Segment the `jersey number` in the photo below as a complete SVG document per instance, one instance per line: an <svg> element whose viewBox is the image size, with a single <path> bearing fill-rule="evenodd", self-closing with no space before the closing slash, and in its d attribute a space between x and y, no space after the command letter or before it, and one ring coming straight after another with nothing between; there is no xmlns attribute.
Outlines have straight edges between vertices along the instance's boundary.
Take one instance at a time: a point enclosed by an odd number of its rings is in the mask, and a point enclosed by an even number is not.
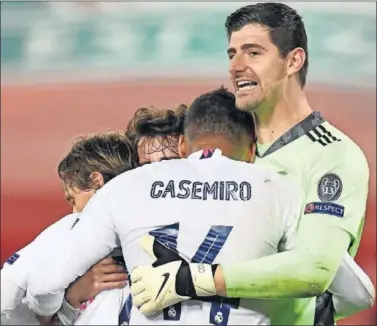
<svg viewBox="0 0 377 326"><path fill-rule="evenodd" d="M198 248L191 261L194 263L199 263L212 264L221 250L234 227L230 226L216 225L211 227L204 240ZM240 299L231 298L225 298L217 296L208 298L201 301L212 302L209 319L210 324L222 326L227 326L231 308L238 310ZM177 250L177 241L179 229L179 223L176 223L151 232L149 233L152 235L161 243L173 250ZM163 310L164 320L176 321L181 319L181 304L179 303Z"/></svg>

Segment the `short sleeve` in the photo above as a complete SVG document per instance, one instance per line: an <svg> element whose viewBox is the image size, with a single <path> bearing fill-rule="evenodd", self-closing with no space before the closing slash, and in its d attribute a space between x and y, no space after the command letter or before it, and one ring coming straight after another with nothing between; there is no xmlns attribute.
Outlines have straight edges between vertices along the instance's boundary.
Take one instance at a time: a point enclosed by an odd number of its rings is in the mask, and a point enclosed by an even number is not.
<svg viewBox="0 0 377 326"><path fill-rule="evenodd" d="M358 242L364 221L368 192L369 170L365 156L362 152L354 143L346 144L337 143L333 148L326 148L326 151L321 158L316 160L310 168L307 178L305 195L305 207L302 218L313 218L323 222L325 216L327 221L332 227L344 230L350 234L351 238L351 242Z"/></svg>

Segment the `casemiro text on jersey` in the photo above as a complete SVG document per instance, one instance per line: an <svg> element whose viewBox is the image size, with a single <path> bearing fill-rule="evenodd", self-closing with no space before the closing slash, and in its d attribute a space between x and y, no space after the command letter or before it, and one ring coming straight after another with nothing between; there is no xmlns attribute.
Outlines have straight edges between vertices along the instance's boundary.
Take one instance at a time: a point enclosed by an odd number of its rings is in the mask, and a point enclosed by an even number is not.
<svg viewBox="0 0 377 326"><path fill-rule="evenodd" d="M214 200L227 201L231 200L238 201L236 200L246 201L250 200L252 195L252 187L250 183L245 181L240 182L230 181L218 181L210 182L206 181L174 180L169 180L168 182L158 181L153 182L150 192L151 198L156 199L165 198L192 199L205 200L209 199Z"/></svg>

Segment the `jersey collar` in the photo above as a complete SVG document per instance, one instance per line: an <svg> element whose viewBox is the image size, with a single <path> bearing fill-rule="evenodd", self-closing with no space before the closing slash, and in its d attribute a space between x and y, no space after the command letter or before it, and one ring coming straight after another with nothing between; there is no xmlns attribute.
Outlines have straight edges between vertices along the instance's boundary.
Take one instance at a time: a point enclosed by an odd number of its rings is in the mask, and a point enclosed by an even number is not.
<svg viewBox="0 0 377 326"><path fill-rule="evenodd" d="M221 150L216 148L217 149L204 149L193 153L188 156L188 159L191 159L196 160L212 158L222 156L222 152Z"/></svg>
<svg viewBox="0 0 377 326"><path fill-rule="evenodd" d="M257 156L260 158L264 157L278 150L302 136L306 134L311 130L315 128L321 124L325 121L319 111L315 111L303 120L290 129L280 137L260 156L257 149Z"/></svg>

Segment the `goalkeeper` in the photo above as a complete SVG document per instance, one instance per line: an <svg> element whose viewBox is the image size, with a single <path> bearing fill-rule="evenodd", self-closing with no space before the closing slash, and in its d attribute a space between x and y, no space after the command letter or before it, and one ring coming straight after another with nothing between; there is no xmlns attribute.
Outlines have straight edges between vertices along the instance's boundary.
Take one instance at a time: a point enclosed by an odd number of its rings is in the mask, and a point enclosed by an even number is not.
<svg viewBox="0 0 377 326"><path fill-rule="evenodd" d="M368 191L369 169L364 155L358 146L343 133L322 118L320 112L313 112L307 100L304 90L308 68L308 46L305 28L302 20L295 10L281 3L259 3L238 9L227 18L226 26L229 43L228 51L231 81L235 90L237 108L255 113L258 124L258 151L255 164L263 165L300 185L306 194L296 249L247 262L226 264L212 267L214 278L208 274L195 274L198 279L190 280L189 265L181 264L176 281L188 283L187 292L176 295L173 289L167 292L167 297L148 298L158 280L152 278L167 272L174 264L151 268L136 269L132 276L138 286L134 287L135 301L142 311L151 312L163 306L169 306L168 300L181 300L195 296L195 285L200 284L203 275L208 277L203 285L214 294L248 298L286 298L272 319L272 324L327 324L334 324L334 309L331 294L325 293L325 306L317 307L315 297L323 294L330 284L344 256L348 253L352 256L356 255L363 228ZM373 285L362 290L372 306L374 293ZM135 293L136 289L145 289L144 293ZM150 273L148 278L142 277L144 273ZM290 315L287 311L295 311Z"/></svg>
<svg viewBox="0 0 377 326"><path fill-rule="evenodd" d="M254 298L282 298L281 310L277 309L270 323L294 325L334 324L334 309L331 294L327 293L322 298L325 304L316 307L316 296L322 295L330 284L344 256L348 253L354 257L357 251L363 228L368 191L369 169L364 154L352 140L325 120L318 111L314 113L307 100L304 90L308 68L308 45L304 23L295 10L282 3L260 3L240 8L228 17L225 24L229 42L228 49L230 77L235 91L237 108L255 113L258 124L258 151L255 163L276 171L285 178L289 178L301 187L306 195L296 249L247 262L225 264L203 269L213 271L213 276L209 273L200 274L190 270L190 266L182 262L177 272L177 282L187 284L187 292L176 294L173 288L166 292L166 297L151 297L154 287L160 285L159 276L167 272L174 273L173 268L178 263L171 263L162 266L136 269L133 273L135 302L143 311L148 312L170 305L169 301L183 300L194 296L198 287L204 287L211 293L231 297ZM372 306L374 293L373 285L361 290Z"/></svg>

